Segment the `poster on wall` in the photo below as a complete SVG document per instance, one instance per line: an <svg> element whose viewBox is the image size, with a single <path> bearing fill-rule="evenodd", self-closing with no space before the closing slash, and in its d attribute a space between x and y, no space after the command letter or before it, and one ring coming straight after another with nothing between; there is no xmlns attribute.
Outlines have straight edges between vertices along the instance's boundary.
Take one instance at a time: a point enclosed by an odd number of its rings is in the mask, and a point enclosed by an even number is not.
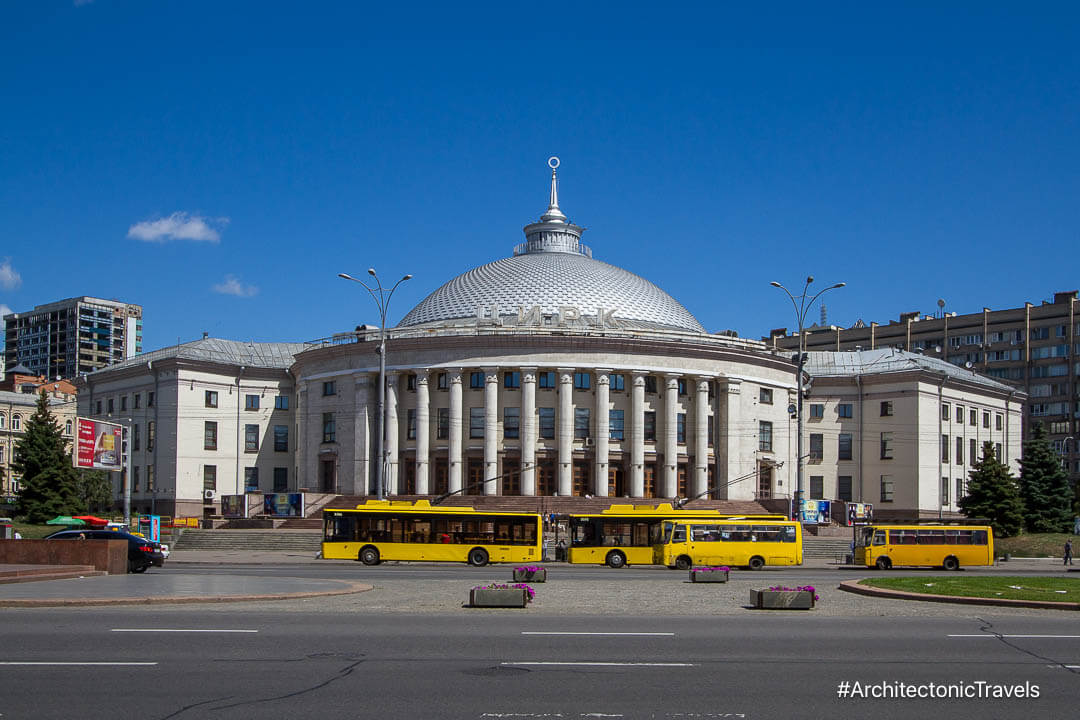
<svg viewBox="0 0 1080 720"><path fill-rule="evenodd" d="M222 516L226 518L245 518L247 505L245 495L222 495L220 498Z"/></svg>
<svg viewBox="0 0 1080 720"><path fill-rule="evenodd" d="M850 526L872 522L873 516L873 505L868 503L856 503L850 502L846 504L847 518L847 525Z"/></svg>
<svg viewBox="0 0 1080 720"><path fill-rule="evenodd" d="M830 521L830 501L824 500L804 499L802 502L802 509L800 515L801 522L811 524L828 524Z"/></svg>
<svg viewBox="0 0 1080 720"><path fill-rule="evenodd" d="M263 510L264 514L275 517L304 517L304 502L302 493L268 493L263 496Z"/></svg>
<svg viewBox="0 0 1080 720"><path fill-rule="evenodd" d="M73 454L74 467L112 471L121 471L123 467L123 426L114 423L110 423L83 418L76 418L77 438L76 450Z"/></svg>

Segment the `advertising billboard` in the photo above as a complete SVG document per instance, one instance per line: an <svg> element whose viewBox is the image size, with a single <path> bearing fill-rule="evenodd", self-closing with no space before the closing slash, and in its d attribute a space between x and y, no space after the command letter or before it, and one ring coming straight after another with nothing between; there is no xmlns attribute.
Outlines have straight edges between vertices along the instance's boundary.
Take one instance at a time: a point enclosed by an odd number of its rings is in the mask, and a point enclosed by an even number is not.
<svg viewBox="0 0 1080 720"><path fill-rule="evenodd" d="M268 493L263 496L264 514L275 517L304 517L304 497L302 493Z"/></svg>
<svg viewBox="0 0 1080 720"><path fill-rule="evenodd" d="M77 438L76 450L73 454L74 466L78 468L97 469L111 471L121 471L123 467L123 426L114 423L110 423L83 418L76 418Z"/></svg>
<svg viewBox="0 0 1080 720"><path fill-rule="evenodd" d="M857 503L849 502L846 504L847 516L847 525L851 527L852 525L872 522L873 516L873 505L868 503Z"/></svg>
<svg viewBox="0 0 1080 720"><path fill-rule="evenodd" d="M801 522L813 524L828 524L830 521L830 501L826 500L804 499L802 502L802 507L800 517Z"/></svg>
<svg viewBox="0 0 1080 720"><path fill-rule="evenodd" d="M221 508L222 516L228 518L242 518L246 517L247 505L246 495L221 495Z"/></svg>

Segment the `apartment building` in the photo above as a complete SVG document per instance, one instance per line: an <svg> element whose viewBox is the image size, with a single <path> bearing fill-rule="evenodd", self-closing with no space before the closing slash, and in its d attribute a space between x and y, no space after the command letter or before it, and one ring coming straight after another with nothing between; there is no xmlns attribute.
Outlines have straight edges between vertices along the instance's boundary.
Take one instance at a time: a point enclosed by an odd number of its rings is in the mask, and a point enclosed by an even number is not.
<svg viewBox="0 0 1080 720"><path fill-rule="evenodd" d="M25 433L25 425L35 411L38 398L37 393L15 392L0 390L0 505L13 505L22 480L12 467L15 448ZM76 408L75 395L65 392L63 388L59 388L49 385L45 389L49 397L49 406L59 425L66 441L70 443L74 440L73 429Z"/></svg>

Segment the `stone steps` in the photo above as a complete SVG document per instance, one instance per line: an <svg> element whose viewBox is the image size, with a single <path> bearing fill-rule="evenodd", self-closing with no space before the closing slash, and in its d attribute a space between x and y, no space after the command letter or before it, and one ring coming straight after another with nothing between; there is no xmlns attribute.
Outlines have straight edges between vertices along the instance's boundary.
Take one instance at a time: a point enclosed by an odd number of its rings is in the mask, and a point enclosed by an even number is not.
<svg viewBox="0 0 1080 720"><path fill-rule="evenodd" d="M247 530L218 529L214 530L192 529L185 529L171 549L204 551L223 550L241 550L268 551L285 550L318 552L321 548L322 530L285 530L281 529Z"/></svg>
<svg viewBox="0 0 1080 720"><path fill-rule="evenodd" d="M819 537L803 535L803 558L832 559L842 560L850 551L851 538Z"/></svg>

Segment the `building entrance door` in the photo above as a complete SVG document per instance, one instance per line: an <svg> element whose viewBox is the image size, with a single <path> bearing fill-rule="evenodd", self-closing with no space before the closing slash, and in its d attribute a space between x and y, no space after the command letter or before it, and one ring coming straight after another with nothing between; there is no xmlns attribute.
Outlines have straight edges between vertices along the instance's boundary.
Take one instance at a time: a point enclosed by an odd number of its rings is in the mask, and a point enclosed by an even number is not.
<svg viewBox="0 0 1080 720"><path fill-rule="evenodd" d="M537 495L542 496L553 496L557 489L556 483L555 466L554 461L548 460L542 460L537 462L536 477Z"/></svg>
<svg viewBox="0 0 1080 720"><path fill-rule="evenodd" d="M336 459L323 459L320 464L320 490L323 492L332 493L336 492Z"/></svg>
<svg viewBox="0 0 1080 720"><path fill-rule="evenodd" d="M608 495L611 497L622 497L628 495L628 488L626 487L625 474L622 467L613 467L609 466L609 480Z"/></svg>
<svg viewBox="0 0 1080 720"><path fill-rule="evenodd" d="M772 465L763 462L759 462L758 467L758 499L770 499L772 496L772 491L773 469Z"/></svg>
<svg viewBox="0 0 1080 720"><path fill-rule="evenodd" d="M656 464L645 464L643 470L643 497L648 498L652 498L656 497Z"/></svg>

